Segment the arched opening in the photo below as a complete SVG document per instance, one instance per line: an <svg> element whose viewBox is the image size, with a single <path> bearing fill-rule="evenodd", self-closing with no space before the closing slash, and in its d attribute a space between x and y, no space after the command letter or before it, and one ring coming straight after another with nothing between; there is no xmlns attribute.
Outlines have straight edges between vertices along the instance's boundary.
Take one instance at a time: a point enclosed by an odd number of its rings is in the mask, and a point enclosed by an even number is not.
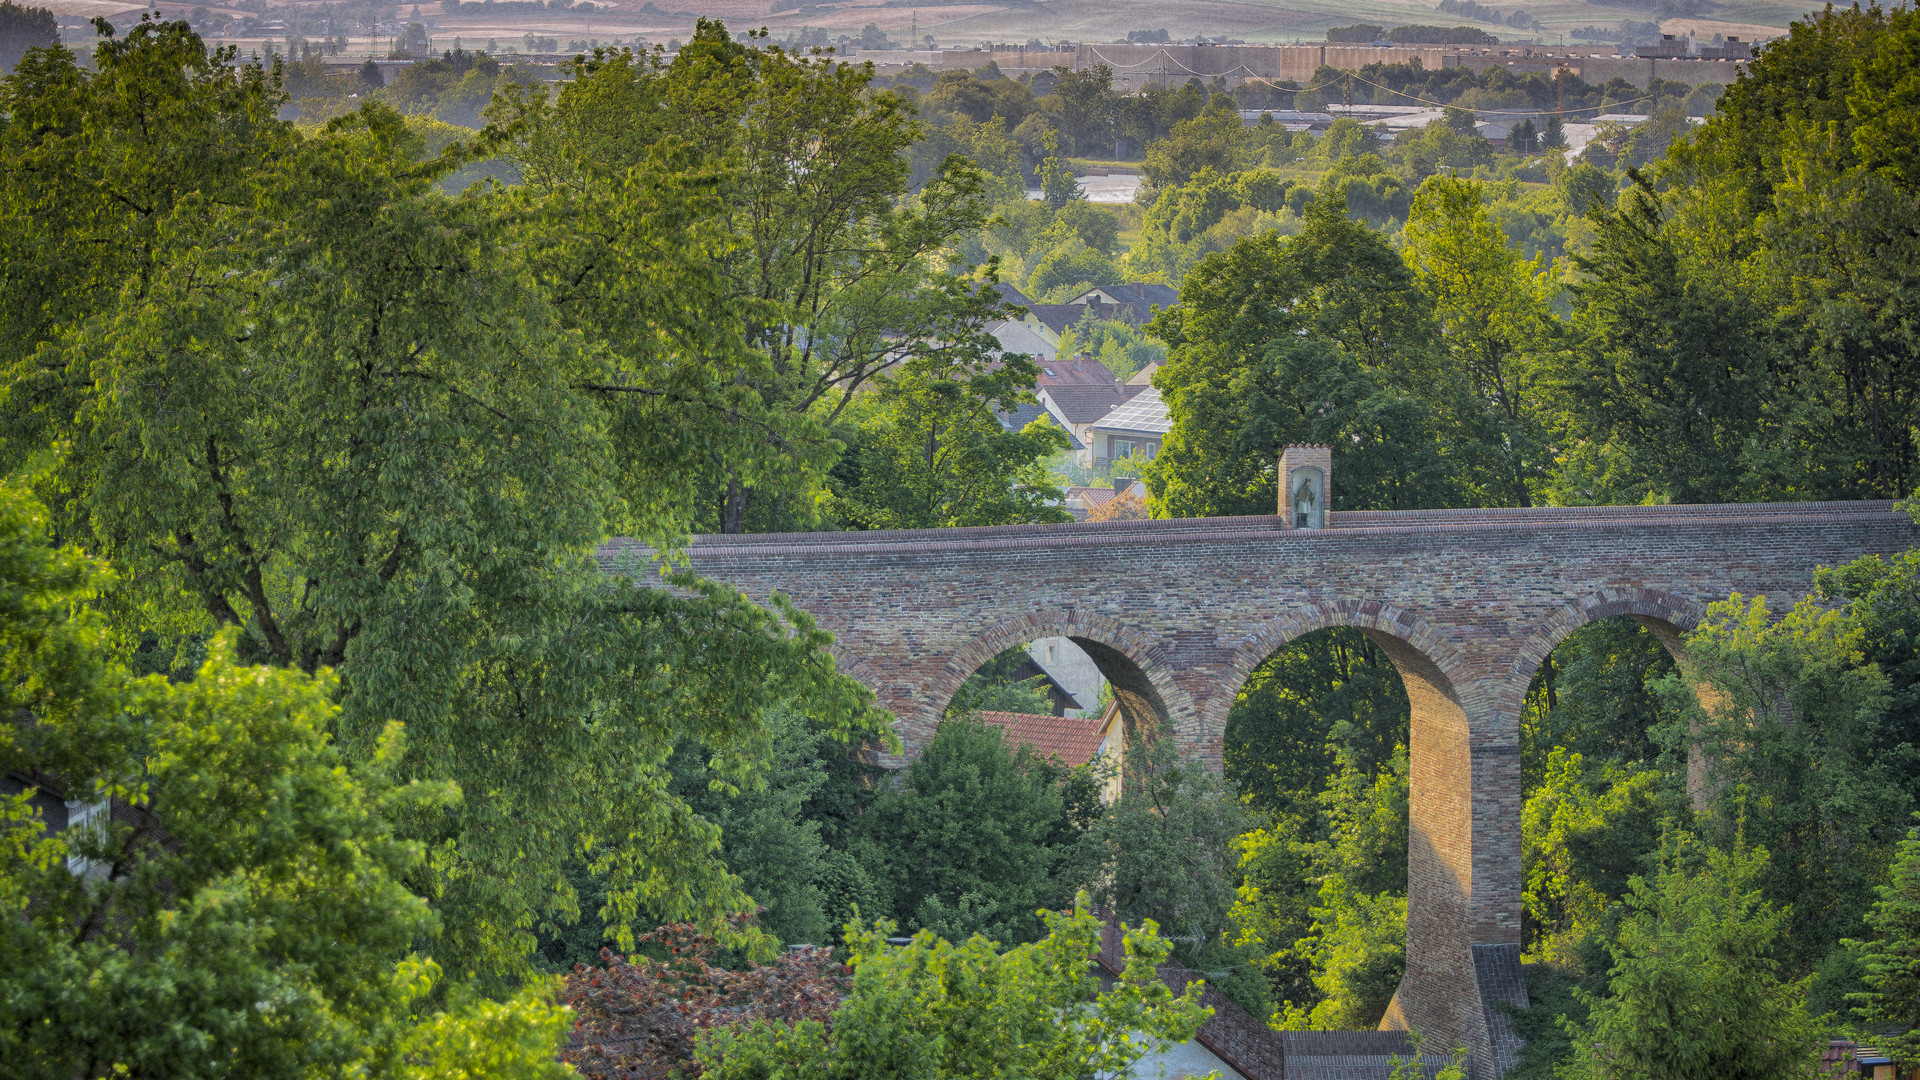
<svg viewBox="0 0 1920 1080"><path fill-rule="evenodd" d="M1484 899L1474 802L1487 777L1518 765L1512 755L1470 753L1469 720L1441 663L1458 661L1418 620L1375 604L1357 604L1289 619L1248 642L1272 651L1252 664L1229 713L1225 755L1240 782L1274 785L1283 776L1308 781L1283 798L1269 793L1270 822L1246 844L1249 897L1239 918L1265 922L1251 935L1270 951L1269 982L1284 1025L1344 1030L1412 1026L1475 1046L1476 990L1466 941L1501 940L1497 906ZM1267 745L1292 758L1290 770L1262 765L1258 710L1294 714L1293 731L1266 731Z"/></svg>
<svg viewBox="0 0 1920 1080"><path fill-rule="evenodd" d="M1113 620L1069 611L1056 618L1025 617L984 631L952 656L935 677L922 698L921 710L901 731L910 754L930 736L940 719L984 689L982 683L1039 679L1052 700L1048 711L1060 716L1073 712L1097 718L1111 710L1128 740L1136 743L1155 740L1171 730L1173 718L1192 706L1167 672L1154 666L1150 644L1144 635Z"/></svg>
<svg viewBox="0 0 1920 1080"><path fill-rule="evenodd" d="M1520 776L1521 956L1531 994L1543 1002L1567 999L1572 986L1605 974L1606 909L1627 895L1631 876L1644 873L1665 829L1677 816L1686 817L1697 793L1697 755L1689 755L1685 697L1692 691L1684 669L1683 630L1670 616L1687 617L1667 609L1657 615L1594 606L1555 627L1550 638L1533 644L1537 657L1518 710ZM1544 1013L1528 1021L1551 1026L1555 1018Z"/></svg>
<svg viewBox="0 0 1920 1080"><path fill-rule="evenodd" d="M1258 817L1259 828L1244 867L1259 903L1242 905L1237 932L1257 938L1272 1006L1289 1026L1360 1030L1378 1026L1404 973L1404 942L1408 875L1411 703L1402 677L1386 650L1355 626L1336 626L1309 632L1282 643L1246 676L1228 714L1223 744L1223 771ZM1352 961L1335 971L1335 951Z"/></svg>

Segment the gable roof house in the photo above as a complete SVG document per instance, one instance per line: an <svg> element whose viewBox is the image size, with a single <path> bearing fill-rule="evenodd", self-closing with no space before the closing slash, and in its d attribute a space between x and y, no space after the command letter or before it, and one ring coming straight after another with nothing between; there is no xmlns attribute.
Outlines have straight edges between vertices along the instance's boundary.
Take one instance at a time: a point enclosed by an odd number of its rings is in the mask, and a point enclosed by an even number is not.
<svg viewBox="0 0 1920 1080"><path fill-rule="evenodd" d="M1032 323L1022 320L1006 320L990 326L988 331L997 341L1002 353L1028 355L1038 364L1053 361L1057 356L1058 334L1050 338Z"/></svg>
<svg viewBox="0 0 1920 1080"><path fill-rule="evenodd" d="M995 417L1005 431L1019 432L1042 415L1050 415L1045 405L1036 402L1022 404L1009 411L995 411ZM1067 433L1069 444L1069 450L1075 453L1084 455L1087 446L1070 429Z"/></svg>
<svg viewBox="0 0 1920 1080"><path fill-rule="evenodd" d="M1100 318L1124 320L1138 327L1152 320L1154 308L1167 309L1178 304L1178 291L1170 286L1153 283L1132 283L1122 285L1104 286L1091 289L1068 301L1068 306L1099 305L1102 309L1098 314Z"/></svg>
<svg viewBox="0 0 1920 1080"><path fill-rule="evenodd" d="M1114 460L1136 455L1150 461L1156 457L1171 426L1169 413L1158 389L1149 386L1142 388L1088 427L1088 433L1084 440L1088 443L1092 468L1108 468Z"/></svg>
<svg viewBox="0 0 1920 1080"><path fill-rule="evenodd" d="M1042 364L1035 391L1037 398L1083 447L1081 458L1083 464L1090 463L1084 448L1089 447L1089 432L1092 425L1143 388L1127 386L1119 380L1099 361L1086 355Z"/></svg>

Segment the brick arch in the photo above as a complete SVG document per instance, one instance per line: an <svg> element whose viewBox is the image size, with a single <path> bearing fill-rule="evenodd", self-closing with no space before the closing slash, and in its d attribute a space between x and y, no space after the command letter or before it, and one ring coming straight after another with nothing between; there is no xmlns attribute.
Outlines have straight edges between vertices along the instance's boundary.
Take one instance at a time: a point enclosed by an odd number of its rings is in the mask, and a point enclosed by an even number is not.
<svg viewBox="0 0 1920 1080"><path fill-rule="evenodd" d="M1678 594L1654 588L1627 587L1579 595L1525 633L1497 693L1497 705L1502 715L1517 717L1534 674L1554 648L1576 630L1594 621L1627 615L1648 628L1676 658L1680 658L1679 636L1696 627L1706 614L1705 606Z"/></svg>
<svg viewBox="0 0 1920 1080"><path fill-rule="evenodd" d="M902 738L912 748L924 745L960 686L982 665L1006 649L1043 637L1067 637L1086 650L1119 694L1124 685L1132 684L1137 695L1149 701L1158 721L1179 728L1195 713L1191 697L1173 678L1173 667L1164 660L1147 634L1107 616L1072 608L1037 612L995 622L958 648L935 670L919 696L919 705L911 717L902 717Z"/></svg>
<svg viewBox="0 0 1920 1080"><path fill-rule="evenodd" d="M887 689L887 684L880 674L854 651L837 640L828 649L834 660L837 671L854 679L880 699Z"/></svg>
<svg viewBox="0 0 1920 1080"><path fill-rule="evenodd" d="M1369 633L1375 640L1392 639L1404 647L1388 650L1405 679L1408 653L1418 654L1437 674L1447 693L1466 684L1467 665L1459 647L1412 613L1378 601L1345 599L1307 605L1262 625L1238 639L1221 643L1233 653L1219 692L1211 696L1203 708L1201 728L1211 736L1223 736L1228 713L1247 679L1267 658L1290 641L1319 630L1336 627L1353 627Z"/></svg>

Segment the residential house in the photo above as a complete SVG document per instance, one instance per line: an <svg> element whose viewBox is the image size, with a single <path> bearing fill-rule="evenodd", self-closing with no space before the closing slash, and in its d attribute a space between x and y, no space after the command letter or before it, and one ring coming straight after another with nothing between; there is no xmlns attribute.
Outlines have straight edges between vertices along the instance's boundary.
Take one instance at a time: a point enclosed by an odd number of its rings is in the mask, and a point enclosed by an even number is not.
<svg viewBox="0 0 1920 1080"><path fill-rule="evenodd" d="M1160 365L1157 361L1151 362L1126 380L1125 385L1143 387L1152 387L1152 378L1159 369Z"/></svg>
<svg viewBox="0 0 1920 1080"><path fill-rule="evenodd" d="M1077 704L1067 709L1067 714L1086 716L1096 712L1104 679L1092 658L1067 637L1049 637L1034 640L1027 645L1027 652L1033 663L1055 684L1066 690Z"/></svg>
<svg viewBox="0 0 1920 1080"><path fill-rule="evenodd" d="M1056 358L1059 336L1046 333L1044 329L1024 320L1009 320L993 324L988 331L996 338L1002 353L1027 355L1038 363L1050 362Z"/></svg>
<svg viewBox="0 0 1920 1080"><path fill-rule="evenodd" d="M1168 309L1178 304L1178 291L1170 286L1153 283L1133 283L1093 288L1069 300L1066 306L1083 308L1088 304L1096 305L1098 317L1125 321L1136 326L1144 325L1152 319L1155 308Z"/></svg>
<svg viewBox="0 0 1920 1080"><path fill-rule="evenodd" d="M1156 457L1171 426L1168 410L1157 387L1133 388L1136 392L1088 427L1088 433L1082 440L1088 444L1092 468L1107 469L1113 461L1131 456L1151 460Z"/></svg>
<svg viewBox="0 0 1920 1080"><path fill-rule="evenodd" d="M1020 405L1010 411L996 412L995 416L1004 430L1018 432L1043 415L1050 415L1045 406L1037 402ZM1067 434L1069 442L1069 450L1078 455L1084 456L1087 446L1069 430Z"/></svg>
<svg viewBox="0 0 1920 1080"><path fill-rule="evenodd" d="M1142 388L1128 386L1117 379L1105 365L1088 355L1068 359L1056 357L1052 362L1042 364L1035 391L1036 397L1082 446L1080 458L1083 464L1092 464L1086 449L1091 446L1089 434L1092 425L1134 395L1142 392Z"/></svg>
<svg viewBox="0 0 1920 1080"><path fill-rule="evenodd" d="M1066 717L986 711L980 713L983 722L1001 729L1011 747L1029 746L1043 759L1056 759L1068 768L1089 764L1097 757L1113 765L1114 769L1102 791L1103 802L1111 803L1120 795L1119 772L1125 753L1124 727L1117 705L1112 704L1097 718Z"/></svg>
<svg viewBox="0 0 1920 1080"><path fill-rule="evenodd" d="M1082 319L1088 310L1085 306L1070 304L1032 304L1027 306L1026 325L1037 335L1047 340L1057 349L1067 330Z"/></svg>

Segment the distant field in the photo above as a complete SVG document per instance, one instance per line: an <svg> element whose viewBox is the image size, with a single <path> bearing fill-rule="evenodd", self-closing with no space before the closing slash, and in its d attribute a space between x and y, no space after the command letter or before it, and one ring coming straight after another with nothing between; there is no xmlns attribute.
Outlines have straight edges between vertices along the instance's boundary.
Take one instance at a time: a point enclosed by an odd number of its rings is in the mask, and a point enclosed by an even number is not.
<svg viewBox="0 0 1920 1080"><path fill-rule="evenodd" d="M965 47L987 42L1097 42L1123 40L1130 31L1165 29L1176 39L1198 36L1235 38L1257 43L1323 42L1328 27L1362 22L1389 26L1405 24L1477 25L1508 41L1536 39L1546 43L1573 43L1568 32L1589 25L1612 28L1624 20L1649 21L1650 10L1587 0L1480 0L1504 15L1522 7L1545 28L1529 34L1504 25L1474 22L1441 12L1424 0L1056 0L1011 6L994 2L916 7L885 6L878 0L833 4L831 11L771 13L772 0L653 0L654 11L642 13L646 0L595 0L599 10L591 14L560 12L525 17L443 12L438 2L419 5L420 17L430 25L437 46L457 38L469 46L495 39L502 50L528 32L558 37L563 41L660 41L688 35L697 16L720 17L735 31L767 26L778 38L806 27L853 35L870 22L903 43L912 27L946 47ZM1775 35L1807 8L1768 0L1725 0L1704 16L1667 20L1666 32L1762 38ZM148 6L125 0L36 0L60 16L124 18ZM157 6L174 18L201 4L161 0ZM381 49L382 42L361 36L349 48L355 54ZM325 0L293 0L292 7L322 6ZM209 10L232 10L208 3Z"/></svg>

